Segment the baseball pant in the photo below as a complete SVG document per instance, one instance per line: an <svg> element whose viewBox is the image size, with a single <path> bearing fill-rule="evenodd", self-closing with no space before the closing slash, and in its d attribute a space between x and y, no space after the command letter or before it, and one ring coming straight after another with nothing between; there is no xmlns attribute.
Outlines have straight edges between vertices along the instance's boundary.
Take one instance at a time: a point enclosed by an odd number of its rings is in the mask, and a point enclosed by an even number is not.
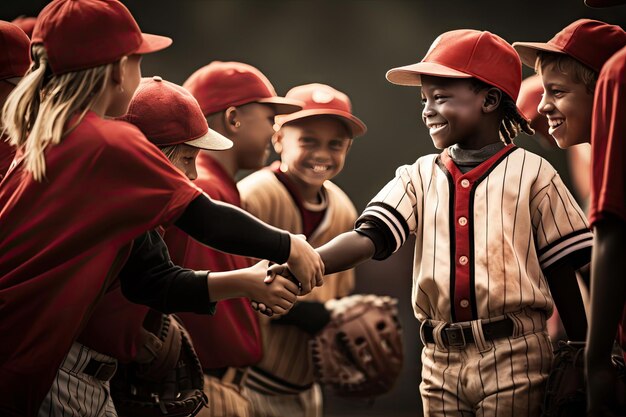
<svg viewBox="0 0 626 417"><path fill-rule="evenodd" d="M321 389L318 384L314 384L311 388L295 395L270 395L259 392L249 388L244 389L245 396L249 399L252 411L252 416L257 417L322 417L323 405Z"/></svg>
<svg viewBox="0 0 626 417"><path fill-rule="evenodd" d="M201 409L197 417L252 417L249 400L242 395L242 383L237 384L224 378L220 379L206 374L204 376L204 391L208 398L210 407ZM228 372L225 377L229 376ZM234 370L236 368L229 368Z"/></svg>
<svg viewBox="0 0 626 417"><path fill-rule="evenodd" d="M545 319L518 314L510 316L515 326L513 336L496 339L492 341L485 340L480 321L470 322L475 343L469 343L462 348L446 347L442 342L440 333L444 327L440 324L435 326L434 338L436 343L424 343L422 354L422 380L420 387L425 417L451 416L504 417L540 417L545 384L551 368L553 355L551 342L545 330ZM538 321L544 325L535 327Z"/></svg>
<svg viewBox="0 0 626 417"><path fill-rule="evenodd" d="M50 390L46 396L39 410L38 417L72 417L76 416L87 417L118 417L111 397L108 380L101 380L84 372L85 368L94 360L105 363L115 364L117 360L94 351L79 343L74 342L70 350L64 359L57 373Z"/></svg>

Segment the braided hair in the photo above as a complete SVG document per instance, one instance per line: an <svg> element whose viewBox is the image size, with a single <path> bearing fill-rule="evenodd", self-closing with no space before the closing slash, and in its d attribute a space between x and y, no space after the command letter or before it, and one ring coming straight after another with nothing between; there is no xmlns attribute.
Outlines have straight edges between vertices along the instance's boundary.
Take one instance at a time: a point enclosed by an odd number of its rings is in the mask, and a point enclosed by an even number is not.
<svg viewBox="0 0 626 417"><path fill-rule="evenodd" d="M530 127L530 123L518 110L515 101L506 93L502 92L502 99L500 105L500 112L502 118L499 129L500 139L506 144L510 144L515 137L520 133L523 132L529 135L534 135L534 130ZM493 86L473 77L471 83L472 89L477 93L486 89L493 88Z"/></svg>

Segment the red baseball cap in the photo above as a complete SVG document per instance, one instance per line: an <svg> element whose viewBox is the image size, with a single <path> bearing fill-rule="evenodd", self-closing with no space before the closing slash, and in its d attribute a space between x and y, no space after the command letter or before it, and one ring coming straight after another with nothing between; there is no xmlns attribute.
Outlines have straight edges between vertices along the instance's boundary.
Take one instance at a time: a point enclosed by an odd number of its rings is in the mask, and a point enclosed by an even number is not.
<svg viewBox="0 0 626 417"><path fill-rule="evenodd" d="M270 81L257 69L250 65L238 62L227 62L215 61L194 72L182 85L191 92L200 104L204 115L209 115L226 109L232 106L238 106L254 102L272 105L277 114L288 114L302 109L302 103L278 96Z"/></svg>
<svg viewBox="0 0 626 417"><path fill-rule="evenodd" d="M605 62L616 52L626 45L626 33L621 27L590 19L580 19L567 26L546 43L534 42L515 42L513 46L524 64L534 69L538 51L543 51L568 55L599 73Z"/></svg>
<svg viewBox="0 0 626 417"><path fill-rule="evenodd" d="M37 18L35 17L20 16L15 19L11 22L22 29L26 33L29 38L32 36L33 30L36 23Z"/></svg>
<svg viewBox="0 0 626 417"><path fill-rule="evenodd" d="M168 146L184 143L198 148L210 150L223 150L231 148L234 144L230 140L210 128L196 100L187 90L180 86L164 80L158 76L143 78L131 101L127 114L121 117L120 119L136 125L152 143L158 146Z"/></svg>
<svg viewBox="0 0 626 417"><path fill-rule="evenodd" d="M497 87L510 96L513 100L517 99L521 81L521 63L513 47L503 39L489 32L466 29L445 32L435 40L421 62L392 69L387 72L386 77L390 82L398 85L417 86L421 85L420 74L451 78L476 78L490 85Z"/></svg>
<svg viewBox="0 0 626 417"><path fill-rule="evenodd" d="M286 95L287 98L294 99L304 103L303 109L299 111L283 116L276 116L275 121L280 126L296 120L319 115L325 115L337 117L347 124L350 129L352 138L363 135L367 130L366 125L357 117L352 114L352 108L350 99L347 95L327 85L323 84L313 83L292 88Z"/></svg>
<svg viewBox="0 0 626 417"><path fill-rule="evenodd" d="M123 4L116 0L54 0L43 9L37 19L32 38L32 44L42 43L46 50L50 67L55 75L86 69L115 62L124 56L135 54L144 54L164 49L173 42L167 37L142 33L130 12Z"/></svg>
<svg viewBox="0 0 626 417"><path fill-rule="evenodd" d="M0 80L17 77L22 77L27 71L30 65L30 40L23 30L11 23L0 20L0 49L2 52L0 55Z"/></svg>
<svg viewBox="0 0 626 417"><path fill-rule="evenodd" d="M522 81L519 96L517 100L517 106L527 120L529 120L531 127L554 145L554 141L548 132L548 122L546 117L538 112L538 106L541 101L544 90L543 88L541 76L536 74L527 78Z"/></svg>

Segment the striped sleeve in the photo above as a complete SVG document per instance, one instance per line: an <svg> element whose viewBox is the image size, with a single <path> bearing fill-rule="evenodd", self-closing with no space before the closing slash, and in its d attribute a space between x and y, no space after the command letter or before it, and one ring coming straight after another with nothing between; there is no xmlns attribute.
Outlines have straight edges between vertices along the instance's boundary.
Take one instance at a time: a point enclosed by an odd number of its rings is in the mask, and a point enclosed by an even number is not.
<svg viewBox="0 0 626 417"><path fill-rule="evenodd" d="M396 176L372 199L356 222L356 228L365 223L370 223L387 236L385 240L391 247L385 249L390 254L398 250L408 238L410 233L414 232L417 226L417 215L416 208L418 193L421 197L421 183L418 188L420 192L416 192L412 173L420 168L417 163L411 166L401 166L396 172Z"/></svg>
<svg viewBox="0 0 626 417"><path fill-rule="evenodd" d="M590 260L593 237L584 214L563 182L558 174L555 174L542 192L543 195L535 210L533 218L539 262L543 270L562 262L568 262L575 268L579 268L587 264Z"/></svg>

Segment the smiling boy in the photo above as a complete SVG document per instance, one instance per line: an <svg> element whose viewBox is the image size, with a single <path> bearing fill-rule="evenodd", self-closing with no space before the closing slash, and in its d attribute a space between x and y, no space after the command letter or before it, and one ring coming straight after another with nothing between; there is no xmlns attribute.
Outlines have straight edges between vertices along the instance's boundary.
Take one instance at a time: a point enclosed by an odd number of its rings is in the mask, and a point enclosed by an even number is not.
<svg viewBox="0 0 626 417"><path fill-rule="evenodd" d="M396 175L370 202L357 221L355 230L344 233L318 249L328 273L350 268L368 259L384 259L399 249L412 233L416 237L414 261L412 298L415 315L421 324L420 333L423 344L421 393L425 416L461 415L466 416L539 416L544 386L553 355L545 324L556 302L562 312L568 334L572 340L584 340L586 320L573 270L588 262L592 237L583 214L553 168L545 160L510 143L519 131L533 133L515 105L521 82L521 62L509 43L491 33L472 30L456 30L440 35L421 62L388 71L387 79L394 84L422 86L422 119L440 153L419 158L415 163L397 168ZM289 274L281 265L271 268L274 273Z"/></svg>
<svg viewBox="0 0 626 417"><path fill-rule="evenodd" d="M309 84L292 88L285 97L305 103L302 111L276 117L277 131L271 141L281 160L268 168L252 174L238 183L244 208L254 215L272 225L305 235L312 247L320 246L339 234L352 229L357 213L348 196L330 181L343 170L348 152L355 137L363 135L366 131L364 123L352 114L351 102L348 96L332 87L322 84ZM352 269L325 278L325 284L304 297L300 297L295 312L279 320L261 319L264 356L260 363L251 369L247 382L247 392L255 416L320 416L322 412L322 401L320 389L314 382L308 344L311 337L329 321L330 315L323 303L331 299L346 296L353 289L354 275Z"/></svg>
<svg viewBox="0 0 626 417"><path fill-rule="evenodd" d="M514 43L524 63L535 68L542 76L545 96L537 109L549 119L550 133L562 148L585 142L592 142L592 170L591 205L589 219L595 233L591 284L591 323L587 337L586 364L588 383L588 416L613 415L610 410L621 395L615 392L615 376L609 360L617 327L619 343L626 348L626 309L623 305L623 264L620 260L623 252L626 229L623 221L624 213L623 136L620 122L625 116L619 110L623 104L624 48L626 44L626 33L620 27L589 19L581 19L569 25L546 43ZM593 4L611 3L599 1Z"/></svg>
<svg viewBox="0 0 626 417"><path fill-rule="evenodd" d="M544 89L544 94L537 111L548 118L549 128L548 132L556 141L559 147L565 148L582 143L589 143L591 138L592 113L595 87L599 72L606 61L626 44L626 33L620 27L591 19L580 19L567 26L546 43L532 42L515 42L513 46L519 54L523 64L535 69L541 76Z"/></svg>

